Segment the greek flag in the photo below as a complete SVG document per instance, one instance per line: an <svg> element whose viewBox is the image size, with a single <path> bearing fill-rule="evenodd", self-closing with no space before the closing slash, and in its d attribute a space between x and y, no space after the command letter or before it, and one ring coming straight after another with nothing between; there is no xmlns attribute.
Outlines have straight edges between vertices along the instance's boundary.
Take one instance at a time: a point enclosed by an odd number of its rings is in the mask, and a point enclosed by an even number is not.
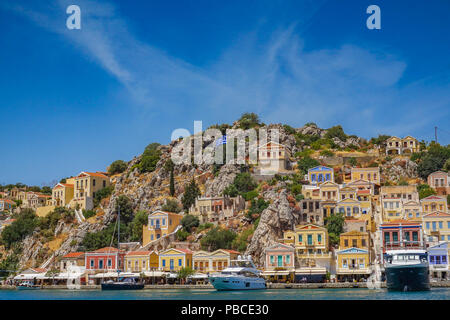
<svg viewBox="0 0 450 320"><path fill-rule="evenodd" d="M216 147L221 145L226 144L227 140L226 139L226 135L225 135L220 138L216 140Z"/></svg>

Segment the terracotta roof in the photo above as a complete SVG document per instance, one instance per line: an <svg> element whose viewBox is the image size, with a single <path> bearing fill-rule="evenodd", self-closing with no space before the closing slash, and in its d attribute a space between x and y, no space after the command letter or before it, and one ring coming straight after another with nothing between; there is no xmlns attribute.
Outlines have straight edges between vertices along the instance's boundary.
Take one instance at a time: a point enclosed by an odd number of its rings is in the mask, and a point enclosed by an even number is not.
<svg viewBox="0 0 450 320"><path fill-rule="evenodd" d="M370 194L370 190L359 190L358 189L357 194Z"/></svg>
<svg viewBox="0 0 450 320"><path fill-rule="evenodd" d="M192 251L188 249L180 248L169 248L168 250L172 249L177 250L183 252L187 254L192 254Z"/></svg>
<svg viewBox="0 0 450 320"><path fill-rule="evenodd" d="M431 195L427 197L422 199L421 201L436 200L442 201L446 201L447 200L443 197L434 195Z"/></svg>
<svg viewBox="0 0 450 320"><path fill-rule="evenodd" d="M135 256L150 255L151 252L149 251L131 251L127 253L126 256Z"/></svg>
<svg viewBox="0 0 450 320"><path fill-rule="evenodd" d="M231 253L238 254L242 254L239 252L234 250L226 249L222 249L225 251Z"/></svg>
<svg viewBox="0 0 450 320"><path fill-rule="evenodd" d="M446 213L447 212L436 211L434 212L432 212L423 216L423 218L428 217L450 217L450 214Z"/></svg>
<svg viewBox="0 0 450 320"><path fill-rule="evenodd" d="M59 183L53 188L55 189L65 187L73 188L75 186L72 184Z"/></svg>
<svg viewBox="0 0 450 320"><path fill-rule="evenodd" d="M0 203L2 201L10 204L14 204L16 203L8 199L0 199Z"/></svg>
<svg viewBox="0 0 450 320"><path fill-rule="evenodd" d="M42 273L47 272L47 269L43 268L29 268L32 270L38 273Z"/></svg>
<svg viewBox="0 0 450 320"><path fill-rule="evenodd" d="M98 249L92 252L99 253L114 253L118 252L118 249L113 247L107 247L99 249Z"/></svg>
<svg viewBox="0 0 450 320"><path fill-rule="evenodd" d="M71 252L73 253L69 253L63 256L62 258L77 258L82 256L86 253L82 252Z"/></svg>
<svg viewBox="0 0 450 320"><path fill-rule="evenodd" d="M97 172L93 173L94 172L81 172L77 177L77 178L84 174L85 174L89 176L99 177L103 178L108 179L108 178L105 174Z"/></svg>

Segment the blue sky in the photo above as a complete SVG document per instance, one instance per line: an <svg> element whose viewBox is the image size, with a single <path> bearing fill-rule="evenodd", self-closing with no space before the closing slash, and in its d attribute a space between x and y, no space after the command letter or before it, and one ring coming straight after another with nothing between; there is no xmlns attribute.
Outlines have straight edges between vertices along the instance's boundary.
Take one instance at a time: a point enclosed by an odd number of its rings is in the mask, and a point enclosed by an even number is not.
<svg viewBox="0 0 450 320"><path fill-rule="evenodd" d="M447 131L439 131L440 143L450 144L450 44L448 40L450 3L445 0L421 1L324 1L318 0L298 1L212 1L208 0L174 1L113 1L61 0L57 1L1 1L0 7L0 107L2 118L0 129L3 145L0 161L0 184L21 182L39 186L84 171L104 170L115 159L130 160L152 142L168 143L173 129L186 128L193 132L193 120L202 120L205 128L214 123L232 123L244 112L257 112L265 123L282 122L297 127L312 121L325 128L341 123L346 132L368 138L381 134L404 136L409 135L429 141L434 139L434 125ZM71 4L80 5L82 13L82 30L66 29L66 7ZM368 30L366 8L375 3L381 8L381 30Z"/></svg>

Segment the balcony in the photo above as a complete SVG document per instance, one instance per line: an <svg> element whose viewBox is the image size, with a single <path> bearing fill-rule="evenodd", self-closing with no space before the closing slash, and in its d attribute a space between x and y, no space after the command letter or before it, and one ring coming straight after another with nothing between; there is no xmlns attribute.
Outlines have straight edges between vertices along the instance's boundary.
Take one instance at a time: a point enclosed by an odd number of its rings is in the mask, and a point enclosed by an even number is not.
<svg viewBox="0 0 450 320"><path fill-rule="evenodd" d="M406 240L402 241L397 241L387 242L383 244L383 249L386 250L406 249L418 249L423 248L423 242L421 241L409 241Z"/></svg>

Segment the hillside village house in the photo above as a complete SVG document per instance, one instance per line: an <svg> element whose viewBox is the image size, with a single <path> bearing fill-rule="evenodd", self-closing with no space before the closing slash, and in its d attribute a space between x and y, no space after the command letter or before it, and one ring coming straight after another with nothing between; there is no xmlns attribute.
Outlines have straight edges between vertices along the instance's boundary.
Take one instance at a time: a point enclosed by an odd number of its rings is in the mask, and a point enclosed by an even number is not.
<svg viewBox="0 0 450 320"><path fill-rule="evenodd" d="M181 269L187 267L192 268L192 258L193 252L188 249L174 248L170 248L166 250L159 253L159 269L162 271L177 272Z"/></svg>
<svg viewBox="0 0 450 320"><path fill-rule="evenodd" d="M435 211L431 213L425 214L423 216L423 226L425 235L428 242L450 241L450 214L446 212Z"/></svg>
<svg viewBox="0 0 450 320"><path fill-rule="evenodd" d="M370 263L370 255L369 251L370 245L370 240L368 232L352 231L340 234L340 242L339 249L336 254L337 258L337 267L336 272L339 280L351 280L355 279L359 281L362 278L366 278L371 274Z"/></svg>
<svg viewBox="0 0 450 320"><path fill-rule="evenodd" d="M322 202L319 200L302 199L299 203L299 204L301 211L301 223L306 224L312 223L320 225L324 225L324 220L322 206Z"/></svg>
<svg viewBox="0 0 450 320"><path fill-rule="evenodd" d="M67 271L67 270L70 266L74 266L85 267L85 253L83 252L73 252L65 255L61 258L60 263L60 271L63 272Z"/></svg>
<svg viewBox="0 0 450 320"><path fill-rule="evenodd" d="M351 187L345 186L341 188L339 194L339 200L343 200L347 199L356 200L357 198L357 189Z"/></svg>
<svg viewBox="0 0 450 320"><path fill-rule="evenodd" d="M450 194L450 173L445 172L441 171L437 171L432 173L428 176L427 181L428 185L432 188L437 192L437 195L441 195L444 196Z"/></svg>
<svg viewBox="0 0 450 320"><path fill-rule="evenodd" d="M15 202L12 201L8 199L0 199L0 212L7 211L12 211L13 207L16 205Z"/></svg>
<svg viewBox="0 0 450 320"><path fill-rule="evenodd" d="M319 187L315 185L303 185L302 188L302 194L306 200L307 199L320 200L321 198L320 187Z"/></svg>
<svg viewBox="0 0 450 320"><path fill-rule="evenodd" d="M403 204L403 219L408 220L416 220L420 221L422 218L422 209L421 205L418 201L414 201L412 200Z"/></svg>
<svg viewBox="0 0 450 320"><path fill-rule="evenodd" d="M103 271L108 270L110 271L123 270L123 266L125 253L126 252L120 251L116 248L112 247L106 247L94 251L85 253L85 264L86 270L95 271Z"/></svg>
<svg viewBox="0 0 450 320"><path fill-rule="evenodd" d="M295 248L297 264L300 268L295 270L295 277L297 282L307 281L314 282L320 282L324 280L327 272L331 270L331 252L329 252L329 243L327 229L318 225L310 224L297 226L293 231L285 231L284 234L283 243L287 245L291 245Z"/></svg>
<svg viewBox="0 0 450 320"><path fill-rule="evenodd" d="M156 240L160 238L168 235L174 232L180 224L183 216L178 214L158 210L154 212L148 216L148 224L143 226L143 246L145 246L152 241Z"/></svg>
<svg viewBox="0 0 450 320"><path fill-rule="evenodd" d="M93 202L96 192L110 185L110 178L103 173L97 172L81 172L78 176L74 178L74 197L71 202L71 208L77 208L87 210L91 210L94 206Z"/></svg>
<svg viewBox="0 0 450 320"><path fill-rule="evenodd" d="M419 147L419 142L414 138L410 136L408 136L402 139L394 136L386 140L386 154L389 155L393 155L397 154L398 155L407 154L409 155L416 152L419 152L420 148Z"/></svg>
<svg viewBox="0 0 450 320"><path fill-rule="evenodd" d="M375 195L375 187L374 183L370 182L366 180L358 179L360 180L355 180L351 182L346 184L345 186L349 188L355 189L357 192L364 191L364 193L371 195Z"/></svg>
<svg viewBox="0 0 450 320"><path fill-rule="evenodd" d="M383 254L387 250L391 250L407 248L419 248L423 247L424 242L422 224L421 222L403 220L403 219L382 223L379 227L382 234L382 244Z"/></svg>
<svg viewBox="0 0 450 320"><path fill-rule="evenodd" d="M294 280L295 264L295 250L293 246L288 245L280 243L277 243L269 247L265 248L264 253L265 251L264 269L263 276L268 280L272 282L281 282L292 281Z"/></svg>
<svg viewBox="0 0 450 320"><path fill-rule="evenodd" d="M441 242L440 243L430 247L427 249L430 272L431 277L436 279L443 280L447 280L450 278L449 275L450 268L449 267L449 251L450 249L449 242Z"/></svg>
<svg viewBox="0 0 450 320"><path fill-rule="evenodd" d="M327 181L330 181L334 182L334 170L331 168L324 166L318 166L308 169L308 172L305 178L311 184L316 184L314 185L320 184Z"/></svg>
<svg viewBox="0 0 450 320"><path fill-rule="evenodd" d="M346 217L345 219L343 228L344 232L354 231L365 232L367 231L367 222L364 220L358 219L351 217Z"/></svg>
<svg viewBox="0 0 450 320"><path fill-rule="evenodd" d="M28 208L35 209L41 207L46 206L47 202L48 199L52 199L50 195L46 195L39 192L31 192L20 191L18 197L20 198L18 199L22 201L21 207L24 208Z"/></svg>
<svg viewBox="0 0 450 320"><path fill-rule="evenodd" d="M410 201L419 201L419 196L415 185L410 185L406 186L385 186L381 187L380 195L381 207L384 221L396 220L401 218L403 214L403 204Z"/></svg>
<svg viewBox="0 0 450 320"><path fill-rule="evenodd" d="M366 168L351 168L351 181L364 180L374 184L380 185L380 168L378 167L370 167Z"/></svg>
<svg viewBox="0 0 450 320"><path fill-rule="evenodd" d="M230 265L230 260L237 260L238 255L240 254L238 251L225 249L219 249L213 252L209 252L201 250L193 252L193 269L199 272L205 273L209 273L218 272L226 268Z"/></svg>
<svg viewBox="0 0 450 320"><path fill-rule="evenodd" d="M236 197L223 196L215 197L198 197L193 204L189 210L189 214L199 217L200 223L223 221L235 216L239 212L245 209L245 199L240 195Z"/></svg>
<svg viewBox="0 0 450 320"><path fill-rule="evenodd" d="M335 201L339 200L339 186L338 184L331 181L328 181L323 183L318 187L320 188L321 200L328 201L333 200L331 201Z"/></svg>
<svg viewBox="0 0 450 320"><path fill-rule="evenodd" d="M422 208L423 215L425 215L429 213L437 211L446 212L448 211L447 206L447 199L442 196L438 196L432 195L427 197L420 200L420 201Z"/></svg>
<svg viewBox="0 0 450 320"><path fill-rule="evenodd" d="M74 184L60 183L58 183L52 190L52 205L58 207L63 207L68 206L71 200L73 199L74 195Z"/></svg>
<svg viewBox="0 0 450 320"><path fill-rule="evenodd" d="M139 273L153 270L157 270L159 265L159 257L157 252L153 251L147 251L144 250L140 251L133 251L127 252L124 258L124 264L126 272Z"/></svg>
<svg viewBox="0 0 450 320"><path fill-rule="evenodd" d="M290 170L290 159L291 155L289 150L286 146L276 142L271 141L259 147L258 148L258 165L256 169L261 174L272 174L284 172Z"/></svg>

